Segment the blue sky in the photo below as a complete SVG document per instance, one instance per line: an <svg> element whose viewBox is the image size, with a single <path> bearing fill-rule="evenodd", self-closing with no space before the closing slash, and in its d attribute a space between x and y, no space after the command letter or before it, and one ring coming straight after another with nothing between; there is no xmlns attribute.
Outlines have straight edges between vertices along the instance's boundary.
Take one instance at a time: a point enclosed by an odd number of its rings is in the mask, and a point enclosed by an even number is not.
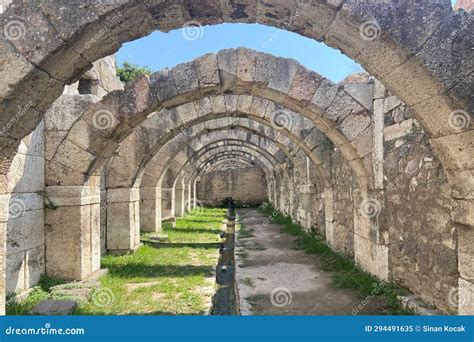
<svg viewBox="0 0 474 342"><path fill-rule="evenodd" d="M291 32L280 30L276 28L255 24L222 24L211 26L205 26L200 30L191 31L175 30L169 33L155 32L144 38L124 44L117 54L117 60L120 65L125 61L142 66L146 65L155 71L168 67L172 67L180 63L189 61L206 53L213 52L226 48L246 47L284 57L293 58L308 68L317 72L335 82L339 82L348 75L363 70L358 64L337 51L323 44ZM185 35L196 39L186 39ZM457 1L452 0L453 4Z"/></svg>
<svg viewBox="0 0 474 342"><path fill-rule="evenodd" d="M189 61L206 53L218 51L225 48L234 48L242 46L269 53L277 56L293 58L307 67L336 82L340 81L348 75L362 70L359 65L336 50L330 48L323 44L296 34L271 27L255 24L220 24L222 25L206 26L202 27L200 31L196 28L189 31L175 30L169 33L155 32L148 36L132 42L126 43L117 54L117 60L120 65L125 61L140 65L148 65L154 71L173 66L180 63ZM193 38L190 40L185 38L185 36Z"/></svg>

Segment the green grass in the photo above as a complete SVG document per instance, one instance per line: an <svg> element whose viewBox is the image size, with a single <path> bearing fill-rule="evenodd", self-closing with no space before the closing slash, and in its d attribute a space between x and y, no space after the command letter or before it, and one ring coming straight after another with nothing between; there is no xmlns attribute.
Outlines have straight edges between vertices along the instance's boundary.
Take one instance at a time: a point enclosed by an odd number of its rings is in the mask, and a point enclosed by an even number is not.
<svg viewBox="0 0 474 342"><path fill-rule="evenodd" d="M320 266L324 271L333 272L333 287L357 290L361 298L375 295L384 299L386 313L392 315L412 315L413 312L401 308L399 301L396 297L406 292L392 283L387 283L380 280L357 266L351 258L334 251L326 244L324 238L313 233L308 233L299 226L293 223L290 217L283 215L268 205L260 209L263 213L268 214L271 219L272 223L281 224L285 232L296 237L296 248L303 250L308 253L318 255L320 260Z"/></svg>
<svg viewBox="0 0 474 342"><path fill-rule="evenodd" d="M168 238L165 242L153 242L147 239L150 234L143 233L144 244L136 253L122 256L105 255L102 259L102 267L109 270L108 274L101 278L101 287L94 290L87 303L80 304L76 314L81 315L113 315L134 314L155 315L174 314L202 314L208 309L211 297L214 292L214 272L218 257L219 235L226 211L222 209L201 209L189 213L186 217L177 219L175 229L170 223L165 223L163 229ZM20 302L16 302L9 306L8 314L25 314L38 303L50 296L49 288L57 283L53 280L46 277L40 286L34 289L28 298Z"/></svg>
<svg viewBox="0 0 474 342"><path fill-rule="evenodd" d="M79 308L78 314L203 314L208 308L208 304L213 291L213 274L218 257L219 235L226 211L222 209L199 209L190 213L183 218L178 218L174 229L170 223L165 223L163 229L168 238L167 242L147 242L147 234L143 235L145 243L135 254L123 256L105 256L102 261L102 266L108 269L110 273L101 279L102 289L109 289L113 298L108 305L96 305L93 300ZM207 287L207 292L202 290Z"/></svg>
<svg viewBox="0 0 474 342"><path fill-rule="evenodd" d="M46 276L47 275L42 275L38 284L34 287L32 289L28 296L24 300L19 299L14 296L10 296L7 298L6 309L6 315L26 315L39 303L44 300L49 298L50 294L49 292L51 287L64 283L64 281Z"/></svg>

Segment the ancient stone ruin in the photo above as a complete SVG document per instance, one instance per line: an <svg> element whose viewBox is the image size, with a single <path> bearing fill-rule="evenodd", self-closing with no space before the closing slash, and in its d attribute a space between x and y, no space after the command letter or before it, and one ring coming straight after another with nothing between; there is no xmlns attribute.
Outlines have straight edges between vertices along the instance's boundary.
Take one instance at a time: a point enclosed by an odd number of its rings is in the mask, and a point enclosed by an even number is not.
<svg viewBox="0 0 474 342"><path fill-rule="evenodd" d="M231 195L238 203L254 205L267 201L309 231L322 235L333 249L354 259L359 266L381 279L393 281L445 313L474 314L474 73L474 16L470 2L454 10L449 0L423 1L422 5L412 1L330 0L298 1L267 0L143 1L38 1L0 0L2 28L0 35L0 151L1 155L0 234L0 309L3 314L6 295L26 293L44 274L68 280L83 280L98 272L103 252L133 253L140 244L140 231L160 232L163 220L180 216L199 205L220 205ZM351 77L338 85L293 61L245 48L222 50L123 84L116 76L114 53L125 43L157 30L168 31L180 28L192 20L206 26L223 23L257 23L281 28L327 44L361 64L368 73Z"/></svg>

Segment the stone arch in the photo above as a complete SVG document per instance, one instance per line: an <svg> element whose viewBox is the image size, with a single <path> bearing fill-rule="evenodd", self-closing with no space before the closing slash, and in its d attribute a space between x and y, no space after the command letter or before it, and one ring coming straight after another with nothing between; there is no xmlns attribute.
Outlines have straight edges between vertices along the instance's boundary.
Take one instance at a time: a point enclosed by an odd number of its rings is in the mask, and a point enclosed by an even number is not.
<svg viewBox="0 0 474 342"><path fill-rule="evenodd" d="M229 142L215 147L225 148L235 146L239 146L235 143L239 143L243 146L250 146L260 151L264 155L271 156L276 161L282 162L284 160L277 160L284 157L275 157L271 152L266 151L267 145L262 146L254 142L241 139L237 136L225 136L224 133L227 128L225 126L208 131L201 132L187 139L186 144L191 143L193 140L205 138L206 144L200 149L183 158L180 164L182 168L192 163L192 159L198 157L209 149L210 144L214 144L222 142ZM178 155L165 152L163 156L168 155L169 159L162 160L158 156L150 161L149 164L145 168L144 175L145 179L140 177L135 183L135 186L139 182L141 186L144 182L146 186L150 186L154 181L150 179L160 179L162 175L162 168L158 167L158 165L165 165L171 160L178 159L180 155L184 155L190 152L182 152ZM276 154L281 153L293 163L297 164L294 157L290 153L290 151L286 150L282 147L278 146L277 150L272 152ZM235 126L235 129L242 130L243 135L248 131L255 135L256 133L246 127ZM146 169L152 169L155 173L148 175L147 176ZM223 133L219 136L208 136L210 133ZM154 160L156 162L161 161L157 165L153 165ZM153 175L157 175L154 178Z"/></svg>
<svg viewBox="0 0 474 342"><path fill-rule="evenodd" d="M159 205L156 198L161 198L159 192L156 188L156 184L149 184L151 181L145 181L146 184L141 188L141 217L143 220L142 229L153 231L158 230L161 225L161 220L155 218L161 214L157 207ZM156 165L147 166L147 169L153 170L153 174L157 174L156 178L159 178L163 168L162 166L168 164L169 156L174 156L178 159L181 154L184 162L187 152L183 151L179 152L180 149L175 146L175 150L170 150L162 149L149 163L156 161ZM272 140L270 136L266 138L265 134L247 127L248 126L253 127L238 119L234 119L230 133L243 128L254 135L258 135L265 139ZM227 123L221 123L221 126L215 125L209 126L201 132L195 134L192 138L201 137L207 138L207 135L214 133L218 130L229 129ZM173 201L173 194L172 185L162 187L172 194L162 194L163 204L166 200ZM284 153L291 158L294 164L298 164L291 155L290 150ZM184 131L179 136L187 137L191 135L191 132ZM323 188L328 186L323 180L318 187ZM123 163L115 167L121 169L127 168ZM279 149L284 149L284 145L277 142ZM186 145L191 139L186 140L180 145ZM181 169L176 169L175 174L179 173ZM302 167L300 167L300 174L303 174ZM125 186L132 186L131 182ZM176 176L170 178L170 182ZM121 220L121 222L126 222L126 220ZM170 207L168 204L164 207ZM243 139L247 138L244 135Z"/></svg>
<svg viewBox="0 0 474 342"><path fill-rule="evenodd" d="M182 172L184 163L187 162L186 152L169 153L165 152L156 156L153 160L158 162L158 164L147 167L155 172L156 176L148 176L148 180L145 176L145 181L141 182L141 211L143 212L144 224L142 229L156 231L161 225L161 219L154 219L162 213L159 210L160 203L164 203L165 208L171 207L165 202L173 202L173 187L174 181L178 174ZM179 159L182 155L182 162L177 164L169 162L169 159ZM201 137L208 132L214 132L205 130L192 137ZM161 187L166 175L168 180L163 187ZM225 129L226 126L224 125L221 129ZM253 147L258 147L254 143Z"/></svg>
<svg viewBox="0 0 474 342"><path fill-rule="evenodd" d="M156 176L148 175L143 182L140 182L141 187L140 191L141 197L141 216L145 219L142 229L154 231L158 230L161 226L161 221L160 216L162 212L158 209L160 205L165 207L165 213L170 206L167 203L174 201L174 185L177 177L188 163L188 159L183 159L183 161L178 163L170 162L161 158L153 159L162 161L162 167L150 165L149 167L155 172ZM261 154L266 152L260 147L254 144L246 143L246 147L256 149ZM217 147L225 150L228 146ZM187 173L191 173L194 168L190 168ZM201 156L199 153L194 156L196 158ZM174 160L177 158L168 158ZM267 152L267 159L269 154ZM163 166L168 165L167 168Z"/></svg>
<svg viewBox="0 0 474 342"><path fill-rule="evenodd" d="M144 120L147 115L160 107L176 109L171 117L171 126L176 125L176 120L190 121L207 113L224 113L244 111L250 111L252 106L269 120L273 120L279 115L292 124L291 130L304 130L308 125L312 125L311 121L331 139L351 164L360 181L364 183L361 187L366 187L371 183L361 158L365 155L357 153L357 146L366 136L360 136L371 126L371 120L366 110L342 89L291 61L287 61L288 65L283 65L281 72L296 71L309 74L309 79L293 86L287 85L286 95L282 96L280 91L267 86L262 93L253 87L262 84L257 81L247 82L235 80L229 85L219 78L221 74L226 73L225 64L237 56L237 51L248 51L245 49L225 50L217 55L207 55L196 61L197 65L213 66L209 72L214 79L215 84L199 84L193 62L178 66L170 72L160 72L153 75L150 84L146 77L137 81L124 92L119 91L111 93L100 102L92 106L73 127L69 135L58 148L50 163L58 169L55 173L60 175L62 167L68 170L68 174L75 173L78 181L90 180L122 140L128 135L136 124ZM196 80L195 84L189 85L193 88L181 88L182 93L178 93L174 80L173 71L185 80ZM93 124L100 115L105 113L109 115L112 126L98 131ZM309 104L309 100L301 99L296 93L300 87L312 88L315 94L314 103ZM241 94L241 96L207 97L210 88L214 91ZM65 150L75 149L82 159L73 163L65 155ZM273 57L249 50L264 63L271 63ZM167 89L167 94L158 95L161 99L153 98L152 94L162 92ZM248 91L258 94L254 101L254 96L247 95ZM267 82L271 81L273 75L267 75ZM220 55L223 62L217 62ZM279 103L285 104L283 108ZM347 139L344 134L352 139Z"/></svg>
<svg viewBox="0 0 474 342"><path fill-rule="evenodd" d="M92 105L74 125L49 162L48 167L54 176L53 181L63 185L78 184L96 184L102 167L118 146L148 115L162 108L166 108L170 114L167 127L173 127L180 122L195 123L194 119L203 115L226 116L249 116L244 112L258 111L254 115L278 123L277 115L281 115L289 126L285 128L288 134L305 132L306 127L314 125L325 133L347 160L358 180L360 190L355 201L360 204L368 195L372 182L361 158L368 153L363 143L368 137L364 132L370 131L371 119L367 110L344 90L292 61L278 58L246 49L220 51L217 55L209 54L190 63L179 65L171 70L155 73L151 78L141 77L123 91L112 92L97 103ZM364 216L357 219L358 235L365 245L364 249L382 249L383 257L378 259L386 261L386 246L378 247L378 242L372 241L373 231L379 228ZM106 194L120 203L129 201L138 202L137 189L120 190ZM255 67L251 73L238 72L237 63L238 55ZM109 122L105 127L98 127L98 115L105 115ZM258 70L257 65L266 66L280 64L281 69ZM292 78L280 77L282 73L293 73ZM217 93L226 93L222 96L213 96ZM293 77L301 79L295 82ZM308 148L300 144L301 149ZM370 268L370 263L363 266ZM304 134L301 139L308 138ZM309 90L302 93L302 89Z"/></svg>
<svg viewBox="0 0 474 342"><path fill-rule="evenodd" d="M318 145L318 139L324 136L315 129L311 131L311 135L304 136L300 138L298 133L294 134L284 131L279 131L273 128L270 123L250 114L246 117L231 117L232 123L225 122L225 113L220 113L217 115L207 115L202 118L207 120L192 125L188 122L175 128L178 134L170 134L153 142L152 147L145 149L141 146L146 144L146 137L151 135L156 136L151 128L151 124L147 124L147 130L142 133L132 135L123 142L123 145L109 163L108 169L114 169L120 171L120 174L114 173L113 178L121 183L116 184L112 184L112 187L121 186L132 186L132 182L136 182L137 176L156 154L160 151L162 156L166 156L165 152L160 150L169 142L173 143L174 149L173 153L177 153L179 149L178 141L183 140L179 144L184 145L186 136L193 136L196 134L203 134L213 131L216 127L223 128L229 127L236 128L247 127L247 130L253 135L273 141L280 149L287 145L289 150L298 150L301 148L310 158L319 172L323 175L324 170L319 167L322 163L317 149ZM136 155L146 155L139 160L130 162ZM125 171L127 172L126 181L119 181L124 178L120 175ZM126 169L130 167L127 163L132 165L130 170ZM157 123L153 123L153 127L156 125L161 126ZM113 159L119 156L118 160Z"/></svg>
<svg viewBox="0 0 474 342"><path fill-rule="evenodd" d="M430 135L446 169L450 171L450 179L460 178L469 179L461 170L472 170L472 166L459 161L459 150L468 158L473 147L467 143L472 135L471 129L455 135L446 117L454 110L472 111L473 103L464 89L470 89L473 82L470 65L460 67L453 59L469 57L472 27L471 14L460 11L454 13L448 0L422 6L404 2L377 3L353 1L339 2L325 1L285 3L275 0L241 4L217 1L195 4L189 1L178 4L167 2L158 4L127 1L114 4L84 6L78 3L60 9L57 3L11 3L2 16L4 23L21 15L34 19L25 23L25 33L18 39L1 39L6 49L6 63L21 65L6 78L7 87L1 91L3 99L1 116L8 122L14 118L17 106L24 107L29 104L30 112L22 126L16 124L6 134L12 140L3 144L16 146L15 142L33 130L44 112L59 95L64 84L73 82L99 58L114 53L123 42L141 37L156 29L166 31L180 27L188 20L197 20L204 24L215 24L223 22L253 22L283 28L326 43L359 62L373 75L377 77L405 102L414 106L417 117ZM432 57L441 41L448 42L444 45L459 54L448 61ZM404 15L395 20L384 13L410 13L411 6L416 6L417 16ZM465 39L449 39L453 33ZM420 16L425 19L421 24L418 20ZM366 32L368 22L373 24ZM417 27L407 31L405 27ZM47 40L48 44L37 44ZM471 186L467 194L472 192Z"/></svg>
<svg viewBox="0 0 474 342"><path fill-rule="evenodd" d="M28 22L28 34L16 41L1 40L7 47L6 63L21 65L5 78L7 86L2 92L2 116L9 123L18 113L18 106L25 108L31 100L31 109L22 125L16 125L2 142L7 148L1 150L7 161L18 139L30 131L65 83L74 81L94 60L117 49L121 42L138 37L156 28L169 29L177 27L188 19L202 19L203 23L213 24L222 21L257 22L281 27L325 42L360 62L368 70L383 81L391 91L415 108L417 117L428 132L449 176L455 202L454 220L472 228L472 157L472 127L453 133L447 119L452 110L472 111L472 99L464 89L472 89L472 64L456 63L462 60L470 61L472 38L472 14L453 13L447 0L418 7L416 11L407 11L416 4L405 2L381 3L348 1L344 2L322 1L312 2L301 11L302 3L283 4L277 1L265 1L237 6L224 2L198 5L186 2L178 4L133 3L126 1L114 4L83 6L72 4L61 13L56 3L25 4L21 2L11 4L1 19L10 20L19 13L35 19ZM373 41L360 42L358 35L361 23L368 18L374 19L380 27L383 35ZM444 52L439 47L440 41L446 41L447 48L458 53L444 60ZM401 12L418 14L395 19L384 14ZM112 20L117 14L121 20ZM98 37L96 32L106 32ZM64 17L58 21L58 13ZM308 22L319 23L306 26ZM67 61L57 65L56 61ZM417 22L421 16L423 23ZM414 31L405 29L415 27Z"/></svg>

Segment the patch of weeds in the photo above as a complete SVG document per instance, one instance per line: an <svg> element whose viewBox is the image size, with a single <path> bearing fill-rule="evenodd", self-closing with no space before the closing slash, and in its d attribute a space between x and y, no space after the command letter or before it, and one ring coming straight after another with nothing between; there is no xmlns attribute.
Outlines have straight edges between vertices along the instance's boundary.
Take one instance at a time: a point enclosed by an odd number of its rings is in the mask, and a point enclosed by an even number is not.
<svg viewBox="0 0 474 342"><path fill-rule="evenodd" d="M31 291L27 297L23 299L18 299L13 295L7 296L6 307L6 315L28 315L29 313L36 305L50 297L49 293L43 290L39 286L35 286Z"/></svg>
<svg viewBox="0 0 474 342"><path fill-rule="evenodd" d="M57 286L58 285L65 284L67 281L61 279L48 276L44 274L40 277L40 280L37 286L39 286L45 291L50 291L51 287Z"/></svg>
<svg viewBox="0 0 474 342"><path fill-rule="evenodd" d="M236 256L237 255L242 258L245 259L247 259L249 256L248 252L244 251L238 251L240 252L236 252Z"/></svg>
<svg viewBox="0 0 474 342"><path fill-rule="evenodd" d="M254 306L260 302L267 301L268 301L268 297L262 294L259 294L257 295L250 296L244 299L251 305Z"/></svg>
<svg viewBox="0 0 474 342"><path fill-rule="evenodd" d="M65 283L65 281L60 279L50 277L46 275L42 275L37 285L33 287L29 294L24 298L19 298L13 294L14 295L9 295L6 299L6 315L28 315L31 310L37 305L41 302L51 297L50 291L51 287Z"/></svg>
<svg viewBox="0 0 474 342"><path fill-rule="evenodd" d="M267 248L262 245L258 243L255 243L254 246L253 245L251 249L255 250L262 251L266 250Z"/></svg>
<svg viewBox="0 0 474 342"><path fill-rule="evenodd" d="M412 142L416 141L416 140L419 136L423 134L423 130L422 130L421 126L418 125L414 123L412 123L412 126L409 133L406 136L407 141Z"/></svg>
<svg viewBox="0 0 474 342"><path fill-rule="evenodd" d="M242 279L242 283L250 287L255 287L255 285L254 281L250 278L247 277L247 278Z"/></svg>
<svg viewBox="0 0 474 342"><path fill-rule="evenodd" d="M253 232L255 230L248 228L247 229L243 223L241 223L237 225L238 233L238 237L239 239L243 239L247 238L254 237Z"/></svg>
<svg viewBox="0 0 474 342"><path fill-rule="evenodd" d="M287 233L297 237L296 242L296 248L303 250L308 253L318 255L320 260L320 267L325 271L333 273L333 286L336 288L356 290L361 298L375 295L384 299L385 305L385 313L392 315L413 315L412 311L402 309L397 296L403 294L404 290L392 283L385 283L356 265L352 259L344 255L334 251L326 244L324 238L318 235L305 232L299 225L292 223L291 218L283 215L269 205L261 209L262 212L269 214L275 217L275 221L283 225L283 230Z"/></svg>

